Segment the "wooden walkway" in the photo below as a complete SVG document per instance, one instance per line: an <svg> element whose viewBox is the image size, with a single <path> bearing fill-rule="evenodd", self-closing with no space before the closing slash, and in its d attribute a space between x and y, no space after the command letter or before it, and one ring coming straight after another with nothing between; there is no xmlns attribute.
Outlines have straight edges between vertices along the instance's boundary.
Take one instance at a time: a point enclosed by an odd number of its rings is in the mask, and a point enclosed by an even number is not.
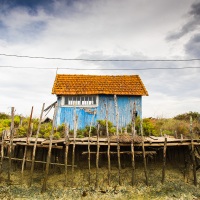
<svg viewBox="0 0 200 200"><path fill-rule="evenodd" d="M32 110L31 112L29 126L27 134L27 137L21 138L14 138L14 134L15 130L14 125L14 109L12 106L11 114L12 118L11 127L11 133L9 138L4 137L4 132L0 141L0 147L1 153L0 158L0 177L3 170L4 163L8 164L7 170L8 176L8 183L11 183L11 171L13 167L13 161L21 162L21 184L23 184L23 179L26 163L31 163L30 180L30 187L32 183L35 163L39 163L45 166L44 175L42 182L42 187L41 191L45 193L47 186L47 182L49 174L50 165L64 166L65 187L67 186L69 181L68 177L69 171L69 167L71 168L72 180L71 184L73 188L73 176L76 176L75 172L77 151L79 150L81 154L87 156L88 172L88 185L91 185L92 162L94 162L94 156L91 155L95 155L96 176L95 183L95 188L99 189L99 165L100 155L105 154L108 160L104 162L107 164L107 175L108 185L111 186L111 176L112 170L111 165L111 155L115 153L118 167L118 184L122 185L122 154L127 154L131 159L131 184L134 185L136 180L135 177L135 171L136 155L142 157L144 168L144 173L146 185L150 184L149 183L147 157L149 155L154 155L158 152L155 150L149 150L151 147L162 150L162 159L163 163L162 172L162 184L165 180L165 176L167 157L167 151L168 147L181 147L185 146L188 152L183 152L187 158L187 163L185 166L185 172L189 172L189 166L192 165L192 168L194 184L197 185L197 175L196 171L199 167L197 161L200 157L200 152L198 147L200 146L200 139L193 139L191 130L190 138L173 138L168 136L158 137L151 136L147 137L143 136L142 121L140 125L141 129L140 136L136 135L135 130L135 119L133 119L132 126L132 133L130 134L119 135L118 125L116 131L116 135L110 135L108 131L108 122L106 117L106 136L100 136L100 128L98 123L97 128L97 132L95 137L91 135L91 124L89 133L89 137L78 138L76 134L76 128L74 130L74 134L70 137L67 123L65 127L65 138L57 140L53 140L55 116L56 116L56 107L54 113L53 124L49 139L40 138L38 137L44 108L43 104L37 132L35 137L31 137L30 124L32 116ZM61 156L64 160L60 162L57 154L55 161L51 159L55 151L63 152ZM38 160L38 154L41 155L40 151L44 152L45 149L45 158ZM23 155L21 157L15 152L22 148ZM77 118L74 118L74 123L76 127L76 123Z"/></svg>

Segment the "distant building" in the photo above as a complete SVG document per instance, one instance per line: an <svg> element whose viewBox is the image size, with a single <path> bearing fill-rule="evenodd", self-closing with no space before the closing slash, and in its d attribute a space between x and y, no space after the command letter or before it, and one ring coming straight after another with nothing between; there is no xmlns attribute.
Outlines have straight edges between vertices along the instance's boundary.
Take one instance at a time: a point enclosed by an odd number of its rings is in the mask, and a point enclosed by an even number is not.
<svg viewBox="0 0 200 200"><path fill-rule="evenodd" d="M74 129L74 120L77 115L77 128L80 129L85 127L86 125L95 124L97 120L104 120L106 117L106 106L108 112L107 116L109 121L116 125L116 109L117 107L118 115L119 127L123 127L130 123L132 118L132 114L134 102L135 102L137 112L140 117L142 116L142 96L148 96L148 93L142 81L138 75L122 75L118 76L98 75L79 75L57 74L53 85L52 94L57 94L58 109L56 121L57 125L64 123L68 123L70 125L70 129ZM113 99L116 94L116 101Z"/></svg>

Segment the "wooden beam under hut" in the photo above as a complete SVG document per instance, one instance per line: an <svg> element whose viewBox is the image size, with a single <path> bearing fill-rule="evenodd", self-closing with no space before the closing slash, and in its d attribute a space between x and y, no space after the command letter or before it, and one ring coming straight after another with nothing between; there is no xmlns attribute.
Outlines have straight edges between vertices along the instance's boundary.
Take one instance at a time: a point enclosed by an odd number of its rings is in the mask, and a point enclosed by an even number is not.
<svg viewBox="0 0 200 200"><path fill-rule="evenodd" d="M151 155L149 156L153 155L155 155L158 153L155 151L145 151L145 155ZM142 156L143 155L143 151L134 151L134 155L137 156ZM130 154L131 156L132 152L133 151L120 151L120 154ZM83 154L82 155L90 153L91 154L95 154L98 152L94 151L93 152L89 151L91 152L85 151L81 153ZM107 154L107 151L100 151L99 154ZM118 152L112 151L110 151L110 154L118 154Z"/></svg>

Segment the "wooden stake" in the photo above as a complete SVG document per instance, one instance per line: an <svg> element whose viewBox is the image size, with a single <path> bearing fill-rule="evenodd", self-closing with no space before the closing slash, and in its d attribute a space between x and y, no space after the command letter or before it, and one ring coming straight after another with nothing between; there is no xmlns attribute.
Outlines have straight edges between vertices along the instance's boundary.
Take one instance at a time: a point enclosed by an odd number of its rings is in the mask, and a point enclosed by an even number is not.
<svg viewBox="0 0 200 200"><path fill-rule="evenodd" d="M100 188L99 187L98 181L98 177L99 163L99 151L100 147L99 142L99 130L100 124L98 124L97 127L97 146L96 161L96 189Z"/></svg>
<svg viewBox="0 0 200 200"><path fill-rule="evenodd" d="M24 149L24 152L22 164L21 177L21 186L23 183L24 168L27 152L27 144ZM31 111L31 112L29 120L28 128L27 133L27 139L26 143L29 144L30 130L32 118L33 110L33 105Z"/></svg>
<svg viewBox="0 0 200 200"><path fill-rule="evenodd" d="M13 149L13 145L14 131L14 107L12 107L11 110L11 121L10 136L10 141L8 149L9 158L8 173L8 184L12 183L11 182L10 178L10 174L12 162L11 158L12 158Z"/></svg>
<svg viewBox="0 0 200 200"><path fill-rule="evenodd" d="M69 128L67 123L65 126L65 186L67 186L67 171L68 169L67 170L68 160L68 156L69 142Z"/></svg>
<svg viewBox="0 0 200 200"><path fill-rule="evenodd" d="M33 175L35 160L36 150L38 138L40 130L42 120L45 104L44 102L43 104L40 116L38 127L36 134L36 136L33 149L32 155L31 170L30 181L29 186L33 185L32 184Z"/></svg>
<svg viewBox="0 0 200 200"><path fill-rule="evenodd" d="M74 131L73 142L72 157L72 187L74 183L74 171L75 157L75 152L76 142L77 128L77 124L78 116L76 114L76 106L74 106Z"/></svg>
<svg viewBox="0 0 200 200"><path fill-rule="evenodd" d="M141 129L142 143L143 158L144 165L144 169L146 181L146 185L148 186L148 176L147 169L146 158L145 154L146 156L145 151L144 142L143 129L142 124L142 120L141 118L140 125Z"/></svg>
<svg viewBox="0 0 200 200"><path fill-rule="evenodd" d="M119 181L119 185L121 185L121 164L120 155L120 151L119 136L119 123L118 125L119 121L119 116L117 102L117 97L118 96L114 95L115 110L116 116L116 126L117 142L117 149L118 165L118 171Z"/></svg>
<svg viewBox="0 0 200 200"><path fill-rule="evenodd" d="M163 151L163 164L162 177L162 185L164 183L165 177L166 162L166 156L167 142L167 137L165 136L164 146Z"/></svg>
<svg viewBox="0 0 200 200"><path fill-rule="evenodd" d="M196 170L196 166L195 155L194 150L193 135L193 127L192 120L192 116L190 116L190 129L191 143L191 154L193 166L193 171L194 181L194 185L197 186L197 179Z"/></svg>
<svg viewBox="0 0 200 200"><path fill-rule="evenodd" d="M134 149L134 144L135 128L135 123L136 109L136 105L134 101L132 116L132 133L131 146L131 150L132 166L132 187L135 183L135 164Z"/></svg>
<svg viewBox="0 0 200 200"><path fill-rule="evenodd" d="M51 161L51 157L52 143L54 131L55 121L56 121L57 109L58 109L57 104L55 104L54 115L53 117L52 128L50 136L50 140L48 152L46 165L46 169L45 171L43 183L41 192L45 192L46 190L47 178L48 180L49 166Z"/></svg>
<svg viewBox="0 0 200 200"><path fill-rule="evenodd" d="M91 138L90 139L91 136L92 126L95 115L96 114L94 114L91 120L89 132L88 139L88 183L90 186L91 180L91 157L90 150L90 146L91 140L90 142Z"/></svg>
<svg viewBox="0 0 200 200"><path fill-rule="evenodd" d="M3 166L4 154L4 141L5 129L2 133L2 137L1 150L1 159L0 170L0 174L1 174L3 170Z"/></svg>
<svg viewBox="0 0 200 200"><path fill-rule="evenodd" d="M106 123L106 132L108 143L107 153L108 161L108 185L110 186L111 173L111 169L110 154L110 139L108 127L108 109L107 104L105 104L106 114L106 119L105 117Z"/></svg>

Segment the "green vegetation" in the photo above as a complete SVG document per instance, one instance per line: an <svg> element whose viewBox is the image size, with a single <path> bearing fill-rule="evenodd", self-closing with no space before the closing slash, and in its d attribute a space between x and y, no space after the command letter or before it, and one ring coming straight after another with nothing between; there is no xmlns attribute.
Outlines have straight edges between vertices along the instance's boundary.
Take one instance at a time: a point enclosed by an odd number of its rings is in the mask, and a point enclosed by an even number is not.
<svg viewBox="0 0 200 200"><path fill-rule="evenodd" d="M151 135L154 136L169 135L176 136L180 137L181 134L188 138L190 131L190 116L193 120L193 127L192 125L194 135L199 136L200 132L200 114L197 112L191 112L178 115L173 118L168 119L162 118L145 118L142 120L143 134L147 136ZM28 130L29 123L30 119L17 115L14 117L15 137L26 137ZM9 132L11 123L11 118L8 114L0 113L0 137L5 129ZM90 136L93 136L97 134L97 126L92 126L90 131L90 127L91 126L87 126L83 129L77 129L77 137L81 138L84 137L88 137L90 132ZM41 124L41 128L39 133L39 137L48 139L51 133L52 129L52 125L49 121L49 123L45 123ZM54 130L53 138L56 139L63 138L65 135L65 126L66 125L62 124ZM106 120L99 120L96 122L100 124L100 131L99 129L101 135L106 135ZM37 119L32 119L33 126L32 127L32 137L36 136L39 120ZM108 130L110 135L114 135L116 132L116 128L112 122L108 121ZM140 134L141 126L141 119L137 116L135 123L135 127L138 134ZM127 127L123 127L121 132L119 129L120 134L125 132L126 129L128 133L132 133L131 132L132 125L130 123ZM69 134L73 137L74 130L70 130Z"/></svg>

